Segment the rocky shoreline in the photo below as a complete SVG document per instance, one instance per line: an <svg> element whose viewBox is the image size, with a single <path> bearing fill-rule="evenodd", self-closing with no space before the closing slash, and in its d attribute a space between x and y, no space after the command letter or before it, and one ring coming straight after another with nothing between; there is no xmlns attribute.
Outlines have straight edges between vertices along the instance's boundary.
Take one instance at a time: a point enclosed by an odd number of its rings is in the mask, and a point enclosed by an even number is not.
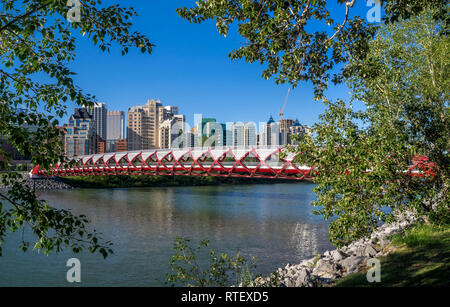
<svg viewBox="0 0 450 307"><path fill-rule="evenodd" d="M395 234L401 233L405 230L413 225L418 220L413 213L407 213L398 218L398 222L390 224L384 224L377 229L372 235L354 242L342 248L324 252L323 254L318 254L313 258L305 260L298 264L292 265L288 264L285 268L280 268L270 276L266 277L260 277L255 280L253 286L305 287L322 287L331 286L338 280L347 275L367 270L367 263L369 259L385 256L394 250L390 243L390 237Z"/></svg>
<svg viewBox="0 0 450 307"><path fill-rule="evenodd" d="M23 177L24 183L30 187L32 189L39 191L62 190L66 190L73 189L75 188L70 185L65 183L59 178L55 177L44 178L38 179L32 179L30 178L28 173L22 175ZM8 187L4 186L0 183L0 189L8 189Z"/></svg>

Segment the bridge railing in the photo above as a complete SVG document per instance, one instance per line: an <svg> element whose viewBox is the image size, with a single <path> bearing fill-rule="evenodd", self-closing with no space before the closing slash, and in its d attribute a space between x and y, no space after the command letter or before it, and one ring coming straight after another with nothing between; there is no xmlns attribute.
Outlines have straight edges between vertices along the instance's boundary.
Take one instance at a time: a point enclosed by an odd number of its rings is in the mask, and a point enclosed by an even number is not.
<svg viewBox="0 0 450 307"><path fill-rule="evenodd" d="M279 146L253 146L241 147L226 146L222 147L204 147L188 148L154 149L89 155L69 158L72 162L72 166L60 163L49 170L35 170L34 175L56 175L60 176L85 175L103 175L137 174L185 175L200 176L204 175L219 176L253 177L301 179L308 179L313 168L294 164L295 155L290 154L281 160L280 155L283 148Z"/></svg>
<svg viewBox="0 0 450 307"><path fill-rule="evenodd" d="M74 176L143 174L148 175L170 175L247 177L282 178L299 180L310 179L316 170L314 166L300 165L294 161L299 154L289 153L280 158L283 147L277 146L258 146L238 147L226 146L220 147L178 148L170 149L155 149L88 155L69 158L70 163L60 163L47 170L41 170L38 166L32 171L31 176ZM413 176L428 176L433 175L433 170L428 167L430 163L424 168L422 159L415 159L412 168L403 171Z"/></svg>

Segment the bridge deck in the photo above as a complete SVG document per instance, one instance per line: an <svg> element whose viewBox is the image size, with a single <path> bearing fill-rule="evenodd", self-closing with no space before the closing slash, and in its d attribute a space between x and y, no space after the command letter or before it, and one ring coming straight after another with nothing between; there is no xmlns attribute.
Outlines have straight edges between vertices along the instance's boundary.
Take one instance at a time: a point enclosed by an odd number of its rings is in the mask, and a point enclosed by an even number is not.
<svg viewBox="0 0 450 307"><path fill-rule="evenodd" d="M41 170L37 165L30 175L34 177L45 176L70 176L123 175L127 174L162 175L209 176L238 177L271 178L300 180L311 179L315 168L295 163L295 159L298 154L289 153L280 158L283 147L225 147L221 148L196 148L174 149L161 149L111 153L72 157L66 164L59 163L48 170ZM424 172L414 165L407 172L414 176L423 176Z"/></svg>
<svg viewBox="0 0 450 307"><path fill-rule="evenodd" d="M285 158L280 158L282 147L251 147L247 148L237 147L224 147L222 148L197 148L175 149L161 149L101 154L75 157L71 158L73 165L69 167L58 164L47 171L38 169L33 171L33 175L44 176L106 175L134 174L161 175L222 176L245 177L280 178L300 180L309 179L312 168L293 163L296 155L288 154Z"/></svg>

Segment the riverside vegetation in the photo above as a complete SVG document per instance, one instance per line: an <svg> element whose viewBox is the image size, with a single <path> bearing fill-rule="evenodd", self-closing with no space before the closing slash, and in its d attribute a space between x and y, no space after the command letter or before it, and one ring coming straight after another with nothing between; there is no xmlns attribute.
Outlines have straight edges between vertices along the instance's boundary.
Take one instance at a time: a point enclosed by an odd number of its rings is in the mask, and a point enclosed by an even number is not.
<svg viewBox="0 0 450 307"><path fill-rule="evenodd" d="M117 188L140 187L174 186L201 186L227 184L258 184L291 183L295 183L295 181L289 180L283 180L256 178L242 178L224 177L202 176L178 176L156 175L146 176L148 175L128 175L106 176L85 176L65 177L59 178L65 183L73 187L86 188Z"/></svg>
<svg viewBox="0 0 450 307"><path fill-rule="evenodd" d="M342 285L361 282L362 276L350 277L345 276L364 270L370 258L391 255L386 258L381 269L389 285L448 285L449 268L448 263L450 212L450 156L450 109L448 103L450 84L450 42L448 36L448 18L440 19L437 15L445 11L448 17L448 4L442 10L417 8L415 1L410 1L408 8L416 7L406 16L399 14L393 19L388 15L374 36L355 47L366 50L360 54L350 43L350 50L341 50L349 60L339 78L346 81L352 93L349 101L330 101L324 97L320 97L327 107L319 122L312 127L312 133L297 137L298 146L287 147L289 152L302 154L295 161L307 165L315 165L317 173L313 180L317 185L314 190L317 196L315 213L331 221L329 229L330 242L339 248L295 265L289 265L275 272L279 286L293 286L331 285L343 277ZM232 21L242 23L239 33L250 40L250 44L233 53L233 57L243 57L270 63L265 77L279 72L279 82L300 76L286 73L296 56L289 57L289 52L295 53L295 44L278 44L277 39L266 40L264 34L272 38L272 31L279 31L280 37L290 37L289 27L268 28L267 33L254 33L251 26L271 24L292 16L281 8L265 7L255 10L273 11L273 21L270 13L261 19L251 19L255 12L251 7L241 11L228 1L210 0L180 12L188 21L199 22L216 17L224 23L216 23L220 34L226 34ZM408 173L413 159L422 156L429 160L418 166L424 177L415 177ZM274 276L255 278L256 285L272 284ZM288 46L281 65L274 50ZM420 261L413 253L423 256L428 262ZM440 1L427 2L431 6L445 3ZM308 0L302 15L309 13ZM391 237L403 233L402 237L391 241ZM356 1L348 1L347 9ZM412 276L411 281L400 280ZM408 233L409 227L418 227ZM403 268L403 274L394 274ZM315 66L316 61L305 64ZM312 76L301 75L305 80ZM300 33L307 34L301 26ZM228 11L222 8L230 4ZM328 58L318 57L326 62ZM350 38L345 34L342 39ZM299 5L303 1L294 1Z"/></svg>
<svg viewBox="0 0 450 307"><path fill-rule="evenodd" d="M204 240L194 247L188 238L176 238L174 245L174 253L170 262L170 271L167 275L167 284L190 286L233 286L256 287L346 287L427 286L441 287L450 285L450 228L432 225L412 213L400 215L395 223L382 225L372 234L341 248L319 254L298 264L287 264L284 268L280 268L265 278L257 272L257 259L244 257L238 252L233 256L207 249L209 241ZM369 259L378 258L381 262L380 273L380 282L369 282L366 273L370 268ZM203 259L203 266L199 263Z"/></svg>

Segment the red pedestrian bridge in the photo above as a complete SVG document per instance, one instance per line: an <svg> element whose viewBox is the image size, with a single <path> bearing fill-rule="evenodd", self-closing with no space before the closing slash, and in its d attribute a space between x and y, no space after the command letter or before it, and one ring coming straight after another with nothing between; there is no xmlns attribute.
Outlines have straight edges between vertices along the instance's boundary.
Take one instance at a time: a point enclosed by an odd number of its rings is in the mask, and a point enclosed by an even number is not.
<svg viewBox="0 0 450 307"><path fill-rule="evenodd" d="M293 162L297 154L288 154L284 158L279 157L283 147L258 147L193 148L171 149L160 149L87 155L74 157L69 160L74 164L70 165L59 163L48 170L41 169L37 165L31 172L31 178L51 176L84 176L107 175L174 175L197 176L241 177L252 178L269 178L303 180L311 179L311 173L315 167L302 166Z"/></svg>
<svg viewBox="0 0 450 307"><path fill-rule="evenodd" d="M70 157L68 163L59 163L48 170L40 169L38 165L31 171L30 176L34 178L53 176L61 177L66 176L128 175L170 175L234 177L303 180L310 180L315 171L315 167L300 165L293 161L299 154L287 153L284 157L280 157L283 147L227 147L219 148L210 148L155 149L150 150L110 153ZM413 159L411 168L405 172L413 176L434 176L434 166L426 157L417 156Z"/></svg>

